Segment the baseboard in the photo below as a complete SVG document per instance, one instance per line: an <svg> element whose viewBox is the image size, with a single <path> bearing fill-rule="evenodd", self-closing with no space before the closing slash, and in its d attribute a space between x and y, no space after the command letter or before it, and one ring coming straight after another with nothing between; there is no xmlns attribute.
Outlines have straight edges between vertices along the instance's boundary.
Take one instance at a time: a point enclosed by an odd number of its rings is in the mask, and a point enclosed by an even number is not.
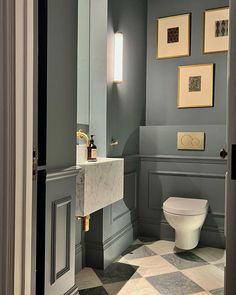
<svg viewBox="0 0 236 295"><path fill-rule="evenodd" d="M95 268L104 269L114 261L123 251L127 249L130 245L137 237L137 222L133 222L122 229L103 242L90 242L86 243L86 266L94 267Z"/></svg>
<svg viewBox="0 0 236 295"><path fill-rule="evenodd" d="M138 234L141 236L156 237L157 239L173 241L175 240L175 232L166 221L163 220L159 223L155 220L144 218L140 219L139 220L139 230ZM224 232L223 228L212 226L203 226L201 233L200 240L199 244L205 246L221 248L225 248L225 239Z"/></svg>
<svg viewBox="0 0 236 295"><path fill-rule="evenodd" d="M140 217L138 220L138 236L151 237L158 239L160 239L160 221L152 218L146 218Z"/></svg>
<svg viewBox="0 0 236 295"><path fill-rule="evenodd" d="M77 244L75 247L75 273L77 273L82 270L83 266L83 256L84 246L81 244Z"/></svg>
<svg viewBox="0 0 236 295"><path fill-rule="evenodd" d="M71 289L67 291L64 295L79 295L79 293L78 288L75 284Z"/></svg>

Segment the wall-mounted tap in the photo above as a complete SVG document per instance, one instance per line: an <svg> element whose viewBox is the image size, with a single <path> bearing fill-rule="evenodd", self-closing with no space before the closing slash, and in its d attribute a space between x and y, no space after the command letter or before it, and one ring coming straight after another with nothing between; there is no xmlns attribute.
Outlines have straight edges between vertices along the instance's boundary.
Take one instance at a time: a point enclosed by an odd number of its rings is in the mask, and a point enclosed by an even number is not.
<svg viewBox="0 0 236 295"><path fill-rule="evenodd" d="M84 138L86 142L87 147L89 144L89 137L81 128L80 130L76 132L76 134L77 138L82 139Z"/></svg>

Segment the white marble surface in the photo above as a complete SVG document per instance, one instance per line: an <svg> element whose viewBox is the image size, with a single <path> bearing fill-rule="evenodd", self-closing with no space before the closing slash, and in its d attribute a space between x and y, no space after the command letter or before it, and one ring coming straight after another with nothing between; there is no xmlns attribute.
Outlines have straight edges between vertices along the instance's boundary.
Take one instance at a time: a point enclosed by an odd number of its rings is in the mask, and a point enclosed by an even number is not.
<svg viewBox="0 0 236 295"><path fill-rule="evenodd" d="M97 162L78 163L76 164L82 168L80 172L77 177L76 194L76 216L85 216L90 214L115 202L123 198L124 182L124 160L120 158L98 158Z"/></svg>

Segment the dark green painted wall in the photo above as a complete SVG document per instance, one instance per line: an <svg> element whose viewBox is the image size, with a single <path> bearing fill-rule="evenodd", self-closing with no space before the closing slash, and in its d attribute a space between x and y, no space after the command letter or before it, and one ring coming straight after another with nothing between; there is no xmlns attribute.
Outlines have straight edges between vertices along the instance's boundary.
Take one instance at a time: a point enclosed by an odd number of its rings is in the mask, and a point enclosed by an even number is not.
<svg viewBox="0 0 236 295"><path fill-rule="evenodd" d="M147 0L108 0L108 75L107 98L107 151L109 156L116 156L137 154L139 150L138 142L139 138L138 127L145 124L146 71L146 30ZM113 53L114 33L118 31L122 32L124 37L124 50L123 73L123 83L119 84L112 83L113 75ZM119 145L115 147L110 146L111 138L118 139Z"/></svg>
<svg viewBox="0 0 236 295"><path fill-rule="evenodd" d="M209 1L201 0L196 1L182 0L148 0L148 18L147 41L147 86L146 109L146 125L184 125L225 124L226 116L227 76L227 53L207 54L203 54L203 14L205 10L228 5L228 0L213 0ZM177 67L181 65L202 64L205 63L215 63L215 87L214 108L177 109L176 105L177 97ZM191 27L191 57L189 57L158 60L155 58L156 54L156 21L159 17L163 17L173 15L181 14L185 13L191 13L192 24Z"/></svg>
<svg viewBox="0 0 236 295"><path fill-rule="evenodd" d="M202 48L203 42L203 16L205 10L229 5L227 0L197 1L182 0L178 1L172 0L148 0L147 51L146 123L145 127L140 128L140 153L141 153L139 199L139 234L144 235L150 235L165 239L174 239L174 232L166 222L162 210L163 201L169 196L189 197L209 199L210 210L203 228L201 242L211 246L224 246L224 199L226 162L219 157L219 152L221 148L226 146L226 109L227 87L227 53L203 54ZM203 108L177 109L177 85L178 81L177 68L180 65L201 64L205 63L215 63L214 108ZM191 12L192 23L191 28L191 57L156 60L156 23L158 18ZM177 131L204 131L206 135L206 144L205 151L177 151Z"/></svg>

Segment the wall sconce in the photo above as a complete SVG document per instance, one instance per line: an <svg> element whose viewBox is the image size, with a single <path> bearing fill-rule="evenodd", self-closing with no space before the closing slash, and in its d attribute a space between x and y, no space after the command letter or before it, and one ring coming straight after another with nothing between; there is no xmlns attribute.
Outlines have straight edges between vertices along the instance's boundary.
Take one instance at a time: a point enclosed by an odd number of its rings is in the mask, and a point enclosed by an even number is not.
<svg viewBox="0 0 236 295"><path fill-rule="evenodd" d="M115 38L114 43L114 73L113 82L116 83L122 83L123 81L123 34L119 32L116 32L114 38Z"/></svg>

